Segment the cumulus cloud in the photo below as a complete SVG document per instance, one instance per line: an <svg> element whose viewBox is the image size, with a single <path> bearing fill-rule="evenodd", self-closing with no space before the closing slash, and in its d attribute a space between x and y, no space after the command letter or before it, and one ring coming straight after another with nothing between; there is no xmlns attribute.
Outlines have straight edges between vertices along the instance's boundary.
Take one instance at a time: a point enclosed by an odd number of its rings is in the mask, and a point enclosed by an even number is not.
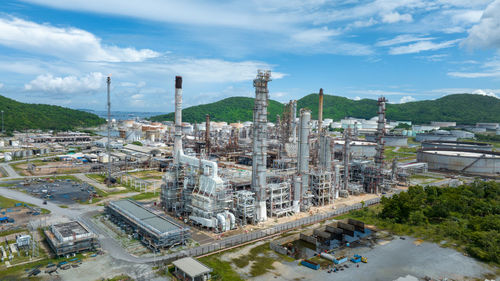
<svg viewBox="0 0 500 281"><path fill-rule="evenodd" d="M392 12L382 15L382 22L387 23L407 22L409 22L413 21L412 15L410 14L401 14L397 12Z"/></svg>
<svg viewBox="0 0 500 281"><path fill-rule="evenodd" d="M84 30L71 27L64 28L52 26L47 24L41 24L17 18L0 18L0 44L8 47L30 52L52 56L67 59L74 59L86 61L125 62L139 62L151 58L158 57L160 54L149 49L122 48L115 46L102 44L100 39L93 34Z"/></svg>
<svg viewBox="0 0 500 281"><path fill-rule="evenodd" d="M477 89L477 90L472 91L472 94L476 94L481 95L494 97L500 99L500 97L496 94L500 93L500 92L498 89L495 93L494 90L490 90L486 89L486 90L481 89Z"/></svg>
<svg viewBox="0 0 500 281"><path fill-rule="evenodd" d="M500 0L495 0L485 9L480 20L478 24L474 25L469 31L468 37L462 42L462 45L472 48L493 48L500 49L500 15Z"/></svg>
<svg viewBox="0 0 500 281"><path fill-rule="evenodd" d="M352 99L356 101L362 100L361 99L361 97L357 96Z"/></svg>
<svg viewBox="0 0 500 281"><path fill-rule="evenodd" d="M80 77L73 76L59 77L55 77L51 74L40 75L35 79L24 85L26 91L51 93L54 94L64 94L83 93L94 92L102 88L103 88L105 76L101 73L96 72Z"/></svg>
<svg viewBox="0 0 500 281"><path fill-rule="evenodd" d="M401 46L393 47L389 49L389 54L394 55L408 54L415 53L419 53L424 51L437 50L445 48L449 48L455 45L460 40L458 39L456 40L451 40L438 43L435 43L431 41L423 41L412 44Z"/></svg>
<svg viewBox="0 0 500 281"><path fill-rule="evenodd" d="M410 96L404 96L400 99L399 103L405 103L409 102L416 101L416 99L414 97Z"/></svg>
<svg viewBox="0 0 500 281"><path fill-rule="evenodd" d="M2 83L0 83L0 89L3 88L4 84Z"/></svg>

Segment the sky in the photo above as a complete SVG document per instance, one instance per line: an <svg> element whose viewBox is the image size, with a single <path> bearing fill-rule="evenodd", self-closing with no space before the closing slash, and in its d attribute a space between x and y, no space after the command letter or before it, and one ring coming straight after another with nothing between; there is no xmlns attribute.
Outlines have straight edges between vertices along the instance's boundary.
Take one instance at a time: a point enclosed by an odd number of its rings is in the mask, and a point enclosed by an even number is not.
<svg viewBox="0 0 500 281"><path fill-rule="evenodd" d="M78 109L104 110L106 106L106 76L111 75L112 110L170 112L174 109L174 79L177 74L183 76L183 107L212 102L231 96L254 96L253 80L258 69L271 69L273 81L269 82L270 98L283 102L299 98L323 88L326 94L343 96L356 100L366 98L375 99L383 95L392 103L399 103L438 98L452 93L470 93L500 97L500 0L247 0L243 1L155 0L1 0L0 5L0 94L24 102L53 104Z"/></svg>

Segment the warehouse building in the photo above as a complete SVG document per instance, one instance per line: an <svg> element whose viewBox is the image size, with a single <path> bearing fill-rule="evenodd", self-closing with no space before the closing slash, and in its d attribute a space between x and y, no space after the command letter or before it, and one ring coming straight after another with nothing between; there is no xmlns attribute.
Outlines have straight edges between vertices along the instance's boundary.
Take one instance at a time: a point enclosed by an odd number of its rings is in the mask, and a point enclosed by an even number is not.
<svg viewBox="0 0 500 281"><path fill-rule="evenodd" d="M44 231L48 244L57 256L64 256L69 254L78 253L85 251L94 250L99 246L97 239L97 236L81 223L77 221L73 221L69 222L52 225L48 229Z"/></svg>
<svg viewBox="0 0 500 281"><path fill-rule="evenodd" d="M109 216L110 220L117 224L128 233L131 234L149 248L156 251L157 250L179 244L185 244L186 240L190 237L190 231L188 227L183 227L173 222L162 216L158 215L147 209L135 201L126 199L110 202L106 207L106 211Z"/></svg>
<svg viewBox="0 0 500 281"><path fill-rule="evenodd" d="M174 274L177 278L181 280L192 281L203 281L210 280L210 274L213 270L202 263L190 257L186 257L181 259L180 259L173 262L174 268Z"/></svg>

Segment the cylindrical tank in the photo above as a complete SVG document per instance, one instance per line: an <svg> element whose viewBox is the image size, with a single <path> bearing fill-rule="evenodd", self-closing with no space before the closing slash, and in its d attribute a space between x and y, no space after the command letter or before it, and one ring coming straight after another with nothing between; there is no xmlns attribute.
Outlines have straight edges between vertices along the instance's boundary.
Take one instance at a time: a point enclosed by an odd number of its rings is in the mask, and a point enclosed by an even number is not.
<svg viewBox="0 0 500 281"><path fill-rule="evenodd" d="M12 160L12 154L9 152L5 152L4 155L4 161L7 162Z"/></svg>
<svg viewBox="0 0 500 281"><path fill-rule="evenodd" d="M320 254L321 258L324 258L325 259L333 262L335 259L335 257L333 255L323 252L321 253Z"/></svg>

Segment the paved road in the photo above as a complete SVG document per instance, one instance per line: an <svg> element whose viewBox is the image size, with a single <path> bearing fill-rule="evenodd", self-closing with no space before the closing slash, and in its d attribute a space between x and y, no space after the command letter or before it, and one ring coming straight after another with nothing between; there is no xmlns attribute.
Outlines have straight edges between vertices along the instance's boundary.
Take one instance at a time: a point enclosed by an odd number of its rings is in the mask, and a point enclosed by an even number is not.
<svg viewBox="0 0 500 281"><path fill-rule="evenodd" d="M6 177L2 178L4 179L21 178L22 176L17 173L8 163L2 163L0 166L1 169L7 173Z"/></svg>

